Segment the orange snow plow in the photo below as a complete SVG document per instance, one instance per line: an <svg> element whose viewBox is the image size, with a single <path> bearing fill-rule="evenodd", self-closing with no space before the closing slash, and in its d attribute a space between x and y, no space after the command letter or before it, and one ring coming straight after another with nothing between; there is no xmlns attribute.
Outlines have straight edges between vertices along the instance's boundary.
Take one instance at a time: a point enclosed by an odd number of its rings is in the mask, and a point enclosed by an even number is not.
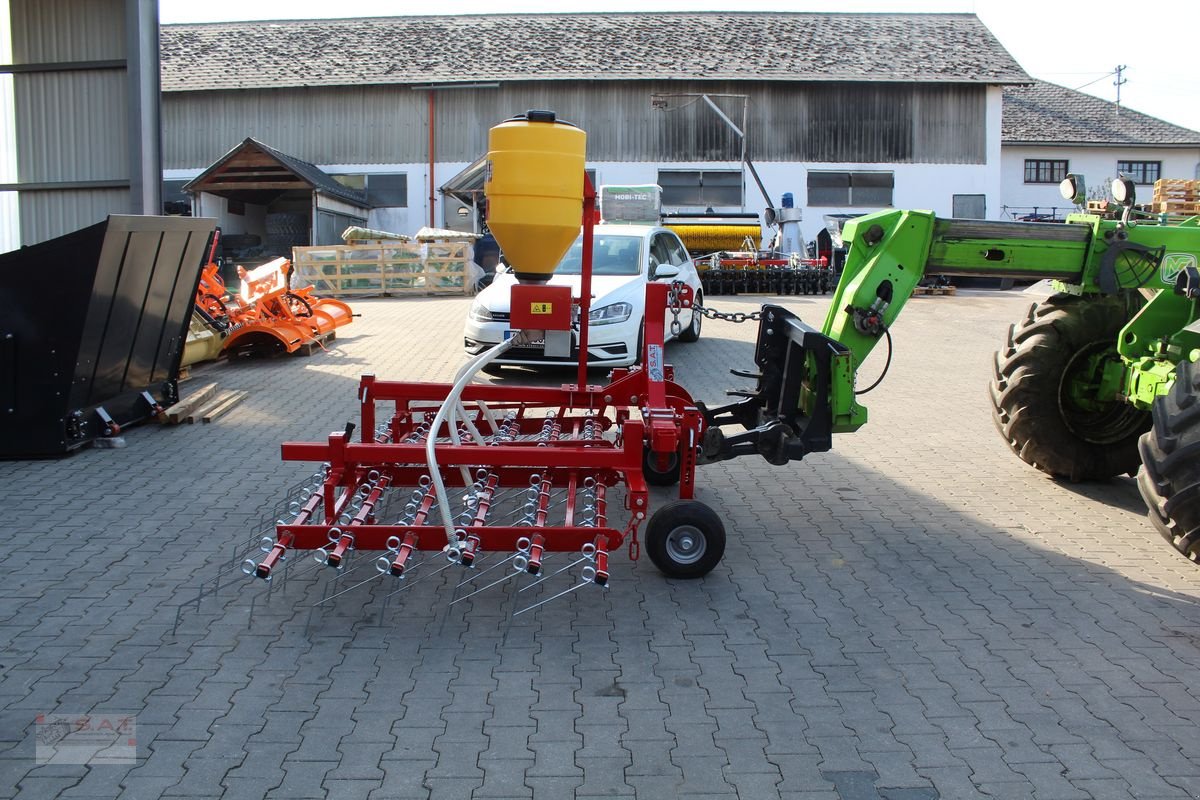
<svg viewBox="0 0 1200 800"><path fill-rule="evenodd" d="M314 297L312 287L290 288L292 265L287 259L278 258L249 271L238 266L240 284L238 296L229 296L216 263L209 263L204 269L197 290L196 305L212 318L226 326L227 333L221 352L232 356L257 354L291 353L307 345L318 344L333 337L335 330L352 321L351 307L339 300Z"/></svg>

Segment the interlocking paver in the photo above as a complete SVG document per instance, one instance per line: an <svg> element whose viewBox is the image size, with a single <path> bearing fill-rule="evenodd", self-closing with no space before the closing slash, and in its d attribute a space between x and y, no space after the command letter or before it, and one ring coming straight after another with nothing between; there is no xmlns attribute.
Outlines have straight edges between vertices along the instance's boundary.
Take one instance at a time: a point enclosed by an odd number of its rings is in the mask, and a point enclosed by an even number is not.
<svg viewBox="0 0 1200 800"><path fill-rule="evenodd" d="M1092 486L1057 485L1013 458L994 431L984 392L992 351L1030 300L1020 292L963 291L956 297L912 301L894 330L894 361L883 385L866 398L872 422L857 434L835 436L835 450L779 469L753 458L700 467L697 496L722 515L730 536L724 563L702 582L665 581L645 559L633 567L616 553L608 591L581 592L510 621L504 593L445 607L457 581L449 571L383 603L383 583L371 583L310 611L327 585L325 572L293 573L270 589L244 583L232 558L286 489L313 471L278 459L278 442L319 438L356 416L356 376L368 370L388 379L447 380L462 361L458 347L467 297L356 301L361 316L325 354L200 368L197 378L250 392L244 402L214 425L131 428L125 450L87 450L57 462L0 462L0 485L26 542L0 603L0 797L116 796L460 798L691 797L924 800L940 798L1174 798L1200 793L1200 698L1189 679L1200 656L1200 573L1169 551L1149 528L1132 478ZM57 711L137 713L139 763L110 772L40 767L33 762L34 716ZM754 328L710 321L699 343L667 345L680 382L697 398L712 402L740 382L722 370L750 366ZM829 297L778 298L811 322L823 318ZM232 565L219 592L194 602L200 583ZM711 297L717 308L752 311L762 298ZM572 375L513 374L503 380L561 383Z"/></svg>

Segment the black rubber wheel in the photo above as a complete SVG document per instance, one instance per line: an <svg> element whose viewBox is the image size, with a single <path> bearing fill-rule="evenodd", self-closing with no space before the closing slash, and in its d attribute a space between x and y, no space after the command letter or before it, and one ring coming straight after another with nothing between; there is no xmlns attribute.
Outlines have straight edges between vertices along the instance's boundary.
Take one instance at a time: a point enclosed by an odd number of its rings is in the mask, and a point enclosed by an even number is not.
<svg viewBox="0 0 1200 800"><path fill-rule="evenodd" d="M665 469L660 468L657 457L650 449L645 448L643 458L642 471L647 484L655 486L671 486L679 483L681 468L681 461L678 452L671 454Z"/></svg>
<svg viewBox="0 0 1200 800"><path fill-rule="evenodd" d="M1176 380L1167 394L1156 399L1152 408L1153 428L1140 439L1139 448L1143 465L1138 477L1139 490L1149 509L1149 517L1161 534L1180 552L1194 562L1200 562L1200 363L1182 362L1177 367Z"/></svg>
<svg viewBox="0 0 1200 800"><path fill-rule="evenodd" d="M689 343L696 342L700 337L703 317L693 306L691 323L687 327L682 329L678 336L679 341ZM701 293L697 293L694 302L694 306L702 305L703 301L703 297Z"/></svg>
<svg viewBox="0 0 1200 800"><path fill-rule="evenodd" d="M633 363L636 366L642 365L645 347L644 334L645 323L643 321L640 326L637 341L636 350Z"/></svg>
<svg viewBox="0 0 1200 800"><path fill-rule="evenodd" d="M726 536L722 520L711 508L695 500L677 500L663 506L651 516L646 532L646 549L651 560L666 577L689 579L703 577L721 561L725 548Z"/></svg>
<svg viewBox="0 0 1200 800"><path fill-rule="evenodd" d="M1087 298L1058 294L1031 306L1022 322L1010 326L1006 348L996 353L990 390L995 424L1014 452L1026 462L1051 475L1072 481L1101 480L1126 473L1133 475L1139 466L1138 439L1150 426L1150 414L1118 400L1100 401L1089 395L1089 388L1097 385L1104 362L1118 358L1116 347L1120 330L1144 302L1136 291L1119 295Z"/></svg>

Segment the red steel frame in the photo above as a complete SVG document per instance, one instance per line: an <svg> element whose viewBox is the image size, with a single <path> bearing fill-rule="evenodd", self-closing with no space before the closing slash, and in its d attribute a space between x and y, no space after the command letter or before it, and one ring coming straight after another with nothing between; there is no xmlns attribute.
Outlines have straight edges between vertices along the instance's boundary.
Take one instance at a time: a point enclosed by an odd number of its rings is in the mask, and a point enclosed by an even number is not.
<svg viewBox="0 0 1200 800"><path fill-rule="evenodd" d="M669 287L660 283L648 284L642 367L615 370L606 386L589 385L586 379L595 192L585 179L578 381L558 388L485 384L469 384L462 393L463 407L485 403L506 433L485 445L451 442L448 421L437 431L426 430L437 406L450 394L450 384L384 381L365 374L359 384L361 440L351 441L351 431L332 433L324 443L284 442L281 456L288 461L325 462L324 483L289 520L280 520L267 555L248 572L267 579L290 550L326 550L325 564L340 567L349 549L388 550L391 575L402 576L414 550L445 550L449 547L440 511L433 513L434 493L428 485L425 436L444 440L436 446L440 476L448 487L465 487L470 475L479 476L473 520L454 526L463 563L469 564L478 551L525 553L531 574L540 571L542 553L594 548L595 583L608 580L608 553L629 541L631 556L637 556L637 529L648 514L649 495L643 471L644 457L655 458L660 470L676 455L680 464L679 497L693 498L697 448L703 429L703 418L689 394L674 382L673 369L662 361ZM536 489L536 510L523 524L487 525L489 505L497 486ZM425 491L408 524L377 524L373 516L380 498L389 487L416 487ZM607 490L623 484L629 523L623 528L608 525ZM548 504L551 489L567 489L562 524L549 524ZM580 487L589 487L592 517L585 519L578 504ZM691 289L676 286L678 304L690 307ZM481 431L488 420L481 410L471 419ZM395 405L383 426L380 403Z"/></svg>

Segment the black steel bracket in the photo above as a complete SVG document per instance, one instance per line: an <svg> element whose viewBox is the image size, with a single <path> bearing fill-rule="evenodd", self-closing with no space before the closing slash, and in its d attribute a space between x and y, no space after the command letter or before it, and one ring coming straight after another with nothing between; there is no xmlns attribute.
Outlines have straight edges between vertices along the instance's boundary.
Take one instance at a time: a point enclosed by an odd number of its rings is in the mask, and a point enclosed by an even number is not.
<svg viewBox="0 0 1200 800"><path fill-rule="evenodd" d="M832 408L829 400L833 357L849 352L845 346L804 322L793 313L779 306L764 305L762 311L754 361L759 369L756 390L744 400L712 409L698 405L707 423L701 454L701 462L717 462L745 455L759 454L772 464L781 465L811 453L827 451L832 447ZM745 431L728 435L720 428L726 425L740 425ZM802 401L812 409L810 414L803 410Z"/></svg>

